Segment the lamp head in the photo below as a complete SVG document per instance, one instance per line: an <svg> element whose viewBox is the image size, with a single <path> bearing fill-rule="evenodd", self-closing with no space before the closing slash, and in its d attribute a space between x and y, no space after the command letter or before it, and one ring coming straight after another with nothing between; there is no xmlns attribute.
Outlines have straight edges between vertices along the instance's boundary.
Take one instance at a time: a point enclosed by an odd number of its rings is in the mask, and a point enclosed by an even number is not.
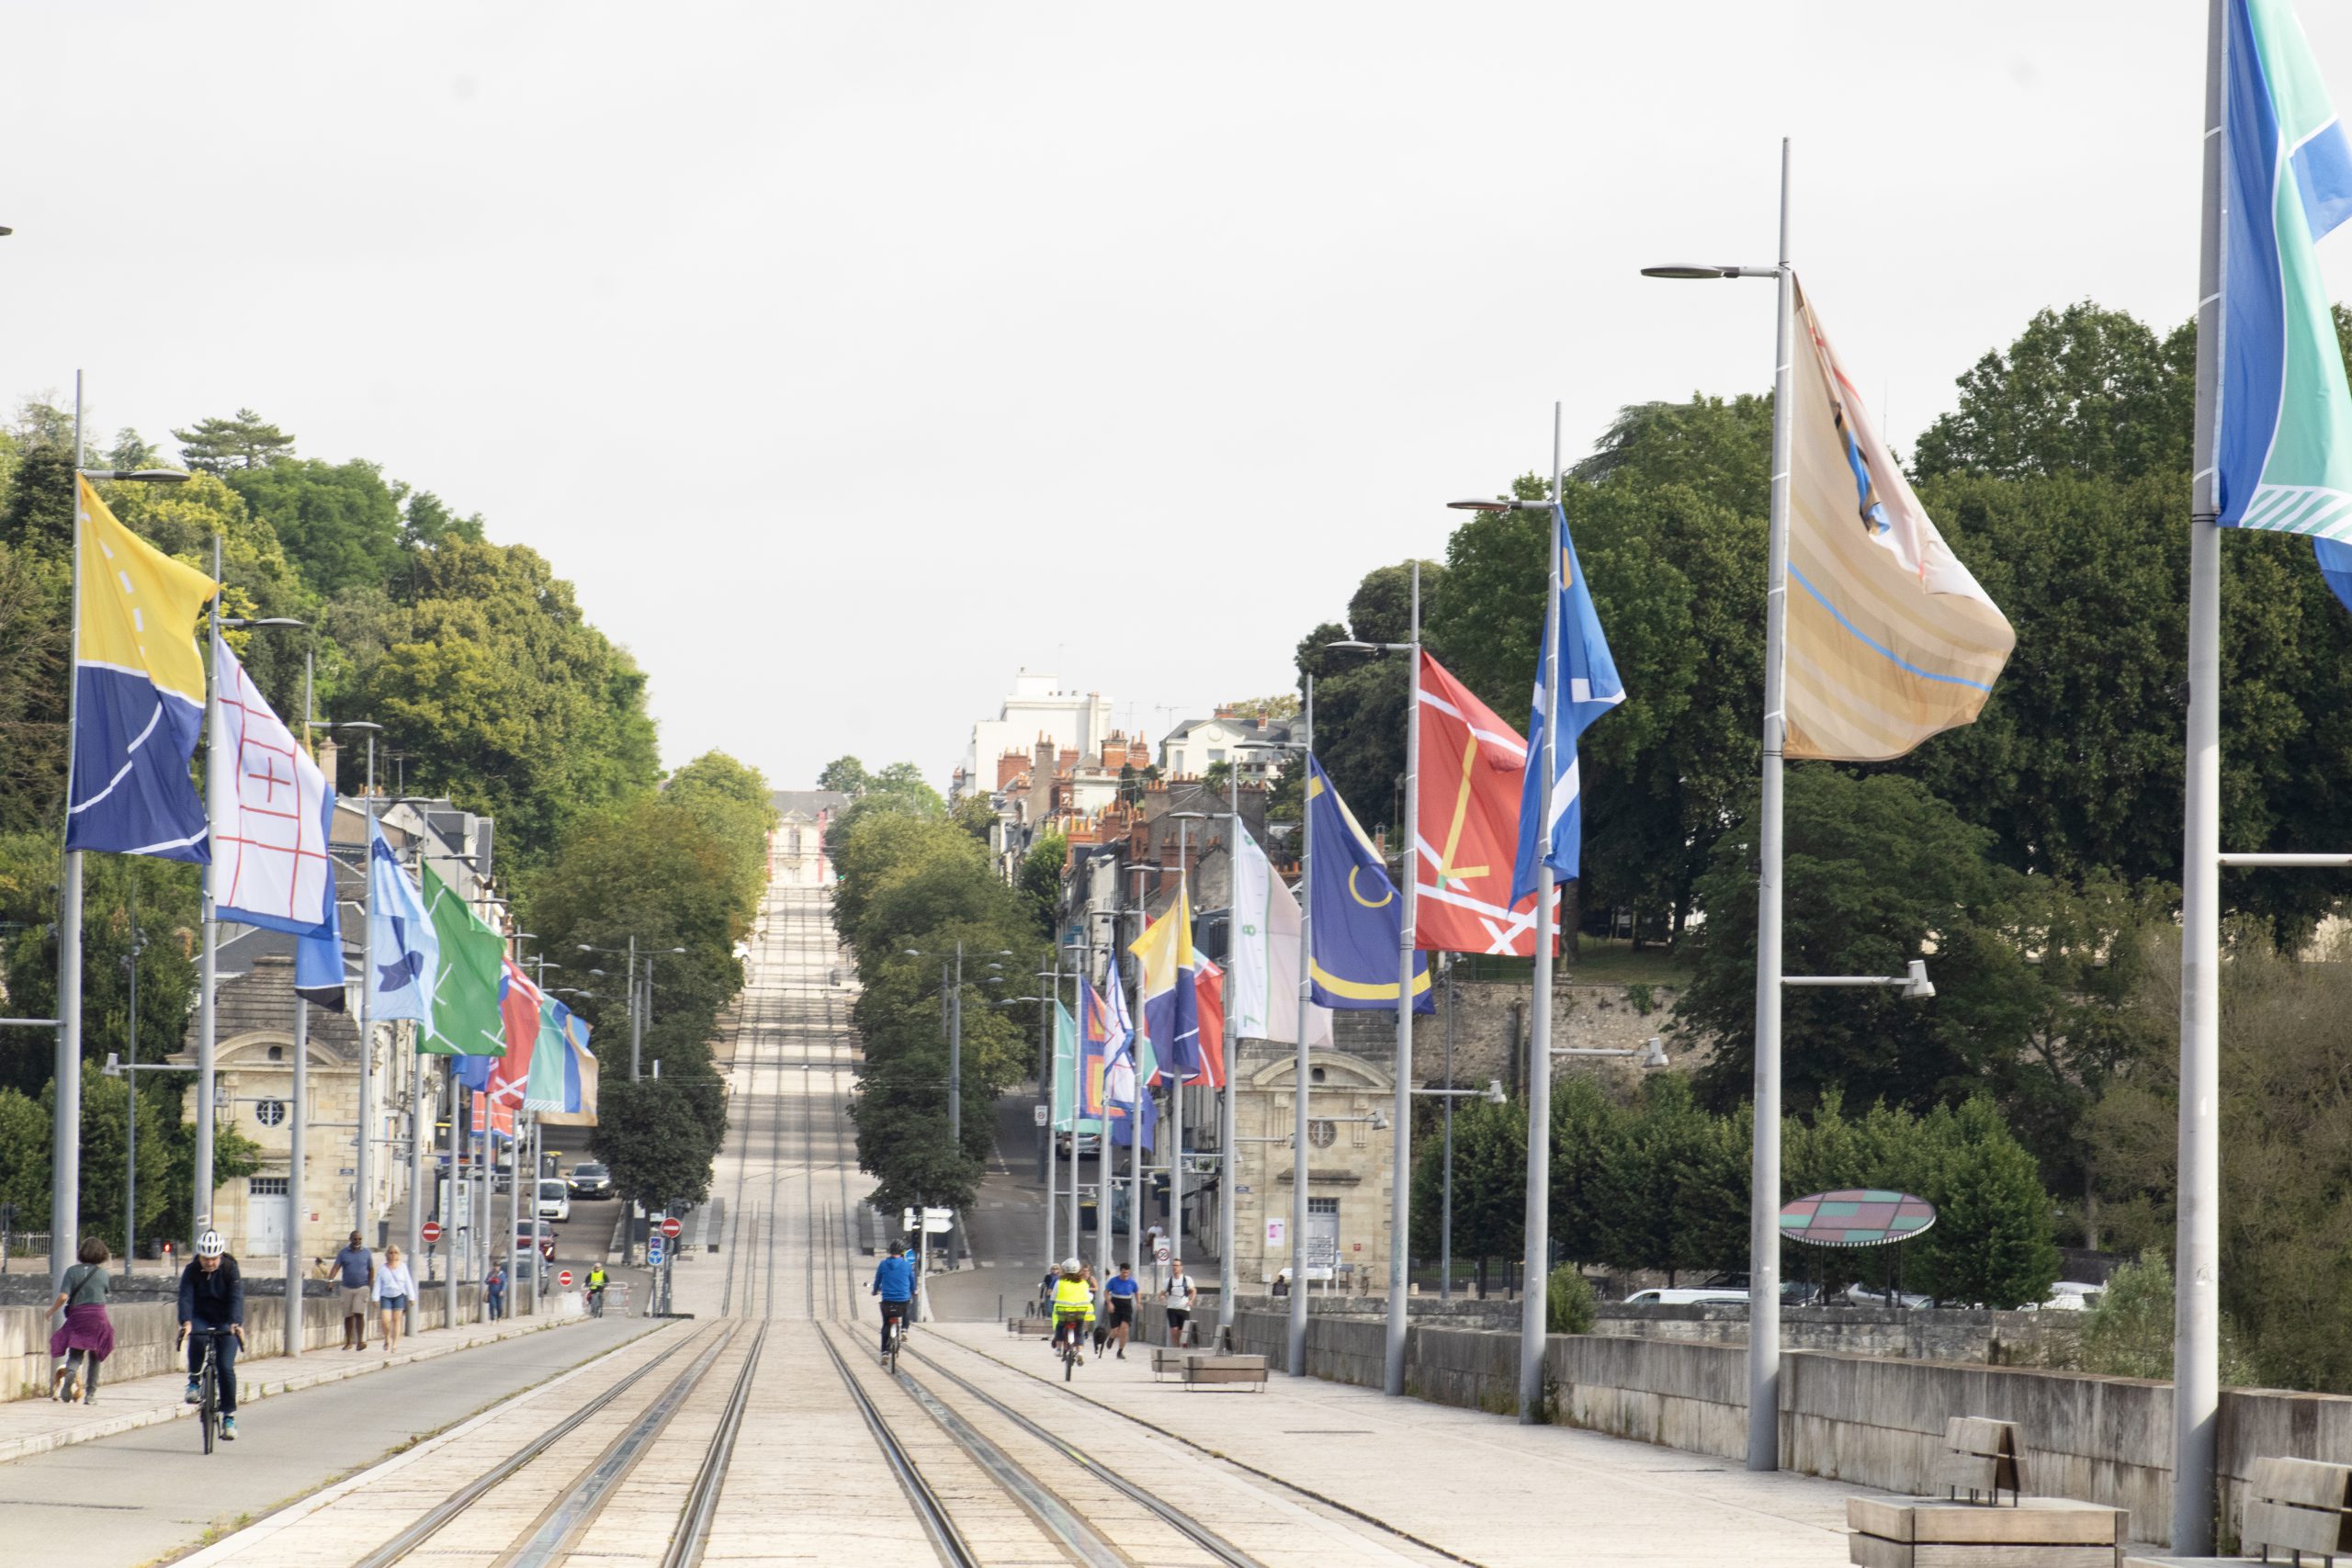
<svg viewBox="0 0 2352 1568"><path fill-rule="evenodd" d="M1661 1037L1653 1036L1647 1040L1637 1059L1637 1065L1644 1069L1661 1069L1667 1066L1668 1059Z"/></svg>
<svg viewBox="0 0 2352 1568"><path fill-rule="evenodd" d="M1936 994L1935 986L1928 980L1925 960L1911 960L1906 966L1906 981L1900 993L1905 1001L1920 1002L1932 998Z"/></svg>
<svg viewBox="0 0 2352 1568"><path fill-rule="evenodd" d="M1668 264L1640 268L1641 275L1645 277L1677 280L1711 280L1738 277L1741 274L1740 267L1699 264Z"/></svg>
<svg viewBox="0 0 2352 1568"><path fill-rule="evenodd" d="M1490 1078L1482 1098L1491 1104L1500 1105L1507 1102L1507 1097L1501 1080Z"/></svg>

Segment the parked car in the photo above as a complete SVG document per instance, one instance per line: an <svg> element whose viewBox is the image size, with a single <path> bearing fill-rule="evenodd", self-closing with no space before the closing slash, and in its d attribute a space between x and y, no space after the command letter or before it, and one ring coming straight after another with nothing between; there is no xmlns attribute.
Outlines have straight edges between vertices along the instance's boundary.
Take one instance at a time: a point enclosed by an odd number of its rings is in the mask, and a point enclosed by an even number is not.
<svg viewBox="0 0 2352 1568"><path fill-rule="evenodd" d="M608 1199L614 1195L614 1188L609 1169L602 1163L583 1162L572 1166L567 1179L569 1194L572 1197L593 1200Z"/></svg>
<svg viewBox="0 0 2352 1568"><path fill-rule="evenodd" d="M515 1235L517 1246L526 1252L537 1252L543 1257L551 1257L555 1244L555 1235L547 1221L526 1218L518 1223Z"/></svg>
<svg viewBox="0 0 2352 1568"><path fill-rule="evenodd" d="M2050 1297L2041 1304L2043 1310L2086 1311L2097 1306L2104 1294L2104 1286L2088 1282L2062 1280L2052 1285Z"/></svg>
<svg viewBox="0 0 2352 1568"><path fill-rule="evenodd" d="M1827 1304L1877 1307L1894 1305L1914 1310L1932 1306L1933 1299L1928 1296L1868 1286L1858 1282L1831 1297Z"/></svg>
<svg viewBox="0 0 2352 1568"><path fill-rule="evenodd" d="M571 1209L570 1190L565 1180L541 1179L537 1185L537 1212L539 1217L560 1223L569 1219Z"/></svg>
<svg viewBox="0 0 2352 1568"><path fill-rule="evenodd" d="M1098 1134L1082 1134L1077 1135L1078 1156L1081 1158L1095 1158L1099 1155L1101 1140ZM1056 1135L1056 1152L1057 1159L1068 1160L1072 1156L1073 1134L1064 1132Z"/></svg>
<svg viewBox="0 0 2352 1568"><path fill-rule="evenodd" d="M1624 1305L1709 1304L1748 1304L1748 1291L1714 1288L1690 1288L1679 1289L1654 1288L1637 1292L1627 1297Z"/></svg>

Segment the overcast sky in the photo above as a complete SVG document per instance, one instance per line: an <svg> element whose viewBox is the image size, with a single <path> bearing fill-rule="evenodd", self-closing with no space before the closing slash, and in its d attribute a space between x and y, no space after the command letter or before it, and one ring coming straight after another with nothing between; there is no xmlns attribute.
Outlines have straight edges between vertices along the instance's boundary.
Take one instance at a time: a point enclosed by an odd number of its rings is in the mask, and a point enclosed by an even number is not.
<svg viewBox="0 0 2352 1568"><path fill-rule="evenodd" d="M648 670L667 761L721 746L797 786L836 753L916 761L941 781L1023 665L1107 694L1150 735L1220 699L1288 688L1291 646L1375 564L1443 550L1449 500L1544 466L1555 398L1573 460L1623 403L1768 385L1773 303L1767 285L1648 283L1634 269L1652 260L1771 260L1779 137L1796 139L1794 255L1841 352L1902 447L1952 400L1952 379L2042 307L2089 297L2169 327L2193 308L2204 6L2196 0L1475 5L642 5L13 6L6 16L4 80L14 152L0 186L3 392L69 391L85 367L96 429L147 434L248 405L297 434L303 456L367 458L543 552ZM2352 6L2303 0L2303 21L2339 103L2352 104ZM2352 239L2326 247L2337 294L2352 296Z"/></svg>

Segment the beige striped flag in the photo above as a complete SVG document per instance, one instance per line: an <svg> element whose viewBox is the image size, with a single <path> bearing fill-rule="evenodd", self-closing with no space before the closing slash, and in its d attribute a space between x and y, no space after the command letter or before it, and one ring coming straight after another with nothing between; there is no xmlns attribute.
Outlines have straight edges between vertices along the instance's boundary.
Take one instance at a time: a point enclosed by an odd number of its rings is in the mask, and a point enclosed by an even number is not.
<svg viewBox="0 0 2352 1568"><path fill-rule="evenodd" d="M1938 532L1875 429L1801 289L1797 298L1798 343L1792 369L1792 461L1785 678L1787 757L1875 761L1905 755L1932 734L1974 721L2015 643L2015 631Z"/></svg>

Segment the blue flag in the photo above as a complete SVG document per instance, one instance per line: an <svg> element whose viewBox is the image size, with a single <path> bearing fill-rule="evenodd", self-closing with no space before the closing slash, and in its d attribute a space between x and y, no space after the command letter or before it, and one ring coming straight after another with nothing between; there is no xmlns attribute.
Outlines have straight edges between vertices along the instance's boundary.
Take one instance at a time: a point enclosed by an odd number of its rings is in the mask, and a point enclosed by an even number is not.
<svg viewBox="0 0 2352 1568"><path fill-rule="evenodd" d="M1394 1010L1398 1003L1398 957L1402 930L1402 901L1377 849L1332 786L1319 761L1310 755L1307 788L1312 862L1311 979L1314 1004L1336 1010ZM1416 1012L1434 1012L1425 953L1414 953L1414 1006Z"/></svg>
<svg viewBox="0 0 2352 1568"><path fill-rule="evenodd" d="M377 822L370 817L368 850L368 915L366 971L371 1017L378 1021L404 1019L425 1022L430 1018L430 992L440 953L437 939L414 885L399 865Z"/></svg>
<svg viewBox="0 0 2352 1568"><path fill-rule="evenodd" d="M319 925L298 938L295 983L297 994L312 1006L337 1012L345 1011L345 976L335 881L330 874L322 890L322 918ZM322 832L331 827L335 804L331 793L325 797Z"/></svg>
<svg viewBox="0 0 2352 1568"><path fill-rule="evenodd" d="M1136 1029L1114 966L1109 977L1108 1009L1111 1037L1106 1056L1104 1102L1114 1145L1133 1145L1140 1125L1142 1146L1148 1151L1154 1146L1157 1116L1156 1105L1148 1087L1152 1072L1148 1044Z"/></svg>
<svg viewBox="0 0 2352 1568"><path fill-rule="evenodd" d="M2315 243L2352 216L2352 148L2288 0L2230 0L2223 82L2221 381L2211 463L2221 525L2306 534L2352 544L2352 400ZM2319 561L2340 597L2346 597L2341 575L2352 557L2319 543Z"/></svg>
<svg viewBox="0 0 2352 1568"><path fill-rule="evenodd" d="M1554 505L1551 558L1554 579L1547 586L1547 611L1531 719L1512 886L1513 903L1537 891L1540 864L1548 863L1562 881L1579 875L1581 807L1577 740L1594 720L1624 699L1624 692L1576 557L1563 508ZM1544 676L1557 649L1558 714L1548 716ZM1540 761L1547 731L1552 757L1548 798Z"/></svg>

